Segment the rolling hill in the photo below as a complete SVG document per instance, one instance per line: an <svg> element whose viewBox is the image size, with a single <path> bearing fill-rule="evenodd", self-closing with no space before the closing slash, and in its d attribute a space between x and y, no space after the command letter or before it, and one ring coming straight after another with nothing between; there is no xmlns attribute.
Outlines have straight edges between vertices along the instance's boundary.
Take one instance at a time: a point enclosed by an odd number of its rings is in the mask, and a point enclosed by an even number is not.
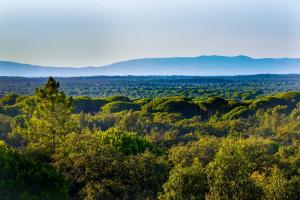
<svg viewBox="0 0 300 200"><path fill-rule="evenodd" d="M18 76L33 77L58 76L63 77L86 76L109 75L191 75L195 76L226 75L239 75L262 74L268 73L279 74L300 73L300 59L292 58L265 58L257 59L245 56L236 56L232 57L220 56L201 56L197 57L184 57L162 58L149 58L129 60L116 63L109 65L98 67L82 67L78 68L70 67L49 67L34 65L5 61L0 61L0 76Z"/></svg>

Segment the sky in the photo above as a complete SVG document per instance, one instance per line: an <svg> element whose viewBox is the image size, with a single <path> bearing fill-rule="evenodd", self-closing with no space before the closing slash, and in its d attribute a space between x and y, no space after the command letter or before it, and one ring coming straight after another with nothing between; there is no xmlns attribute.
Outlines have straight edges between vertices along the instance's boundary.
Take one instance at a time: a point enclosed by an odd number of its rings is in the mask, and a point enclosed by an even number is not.
<svg viewBox="0 0 300 200"><path fill-rule="evenodd" d="M5 60L49 66L99 66L130 59L152 57L166 57L210 55L223 55L227 56L246 55L257 58L268 57L287 57L300 58L300 0L294 0L25 0L0 0L0 60Z"/></svg>

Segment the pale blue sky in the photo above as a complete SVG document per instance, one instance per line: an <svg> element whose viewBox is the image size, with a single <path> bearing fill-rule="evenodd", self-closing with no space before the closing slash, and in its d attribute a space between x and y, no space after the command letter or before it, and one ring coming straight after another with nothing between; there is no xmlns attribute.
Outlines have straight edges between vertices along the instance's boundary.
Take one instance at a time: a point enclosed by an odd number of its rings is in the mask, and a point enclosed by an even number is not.
<svg viewBox="0 0 300 200"><path fill-rule="evenodd" d="M223 55L235 55L242 54L254 57L300 57L300 0L294 0L25 0L0 0L0 60L7 60L44 65L65 66L87 66L91 65L98 66L133 58L210 55L214 54Z"/></svg>

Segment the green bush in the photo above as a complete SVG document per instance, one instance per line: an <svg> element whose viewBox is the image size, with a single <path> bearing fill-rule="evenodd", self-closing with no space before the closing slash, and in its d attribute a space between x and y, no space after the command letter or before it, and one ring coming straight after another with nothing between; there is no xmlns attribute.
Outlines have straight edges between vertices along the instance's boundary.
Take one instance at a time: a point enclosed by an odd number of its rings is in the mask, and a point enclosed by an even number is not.
<svg viewBox="0 0 300 200"><path fill-rule="evenodd" d="M225 120L230 120L242 118L246 118L254 114L255 114L254 110L250 109L246 106L240 106L238 107L237 107L233 109L227 113L222 116L222 119Z"/></svg>
<svg viewBox="0 0 300 200"><path fill-rule="evenodd" d="M265 96L267 97L262 97L253 101L250 105L249 108L256 110L260 109L264 109L276 106L276 105L280 105L285 104L283 103L285 102L280 99L273 96Z"/></svg>
<svg viewBox="0 0 300 200"><path fill-rule="evenodd" d="M109 130L102 132L99 133L100 141L104 144L110 144L120 151L126 154L134 154L141 153L148 149L149 151L153 151L153 152L157 151L157 150L152 143L148 140L142 137L137 135L137 133L132 132L122 131L118 129L109 129Z"/></svg>
<svg viewBox="0 0 300 200"><path fill-rule="evenodd" d="M37 162L29 159L23 156L16 151L8 147L0 140L0 193L1 199L37 199L35 200L42 199L68 199L68 194L67 196L68 189L67 185L64 179L59 175L56 172L50 165Z"/></svg>
<svg viewBox="0 0 300 200"><path fill-rule="evenodd" d="M115 101L130 102L131 102L133 101L129 98L124 96L112 96L105 99L112 102Z"/></svg>
<svg viewBox="0 0 300 200"><path fill-rule="evenodd" d="M209 116L214 114L217 113L224 113L228 111L229 109L228 105L228 101L220 97L210 97L196 102L199 106L207 112Z"/></svg>
<svg viewBox="0 0 300 200"><path fill-rule="evenodd" d="M155 112L162 112L175 113L179 113L186 117L192 117L196 115L202 115L204 112L195 104L188 98L180 97L165 97L163 98L159 98L155 99L147 104L143 105L143 110L154 113Z"/></svg>
<svg viewBox="0 0 300 200"><path fill-rule="evenodd" d="M207 177L205 170L196 159L192 166L185 167L177 166L170 172L169 178L167 182L163 186L163 192L159 194L159 199L162 200L196 200L194 199L200 200L204 200L206 194L209 190L208 182Z"/></svg>
<svg viewBox="0 0 300 200"><path fill-rule="evenodd" d="M8 94L4 96L5 97L0 98L0 106L10 106L16 103L16 99L20 96L16 94Z"/></svg>
<svg viewBox="0 0 300 200"><path fill-rule="evenodd" d="M86 113L95 113L99 111L101 107L108 103L109 103L109 101L105 99L98 98L94 98L86 97L80 96L82 97L75 97L73 100L74 105L74 109L75 113L83 112Z"/></svg>
<svg viewBox="0 0 300 200"><path fill-rule="evenodd" d="M21 114L20 107L17 105L13 105L11 106L0 106L0 114L1 114L13 117L18 115Z"/></svg>
<svg viewBox="0 0 300 200"><path fill-rule="evenodd" d="M113 113L118 112L129 110L133 110L135 111L140 109L139 105L129 102L115 101L113 102L108 103L101 108L102 111L107 112Z"/></svg>

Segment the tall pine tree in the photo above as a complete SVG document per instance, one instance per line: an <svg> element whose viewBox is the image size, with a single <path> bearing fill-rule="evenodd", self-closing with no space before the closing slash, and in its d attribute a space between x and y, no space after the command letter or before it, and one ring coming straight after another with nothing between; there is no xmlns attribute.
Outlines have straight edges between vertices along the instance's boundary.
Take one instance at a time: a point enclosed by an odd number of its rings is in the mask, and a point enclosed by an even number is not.
<svg viewBox="0 0 300 200"><path fill-rule="evenodd" d="M61 143L66 135L70 132L72 128L70 120L70 115L72 114L73 106L72 98L66 96L64 92L59 90L60 84L52 77L50 77L44 87L36 89L34 98L33 103L28 104L24 107L23 112L25 119L25 125L20 132L25 140L28 147L33 148L43 149L49 152L49 153L53 153L57 144Z"/></svg>

